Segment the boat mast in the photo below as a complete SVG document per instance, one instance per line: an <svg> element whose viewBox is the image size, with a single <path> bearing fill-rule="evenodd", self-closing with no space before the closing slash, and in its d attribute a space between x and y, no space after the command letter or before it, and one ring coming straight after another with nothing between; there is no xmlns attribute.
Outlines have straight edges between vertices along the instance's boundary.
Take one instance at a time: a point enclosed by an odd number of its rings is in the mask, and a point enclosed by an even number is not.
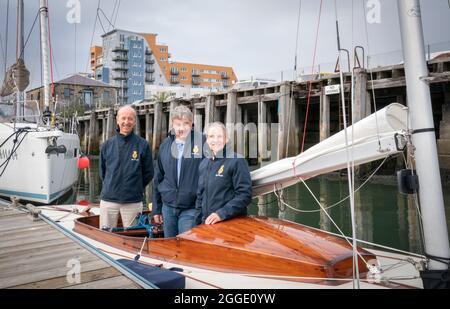
<svg viewBox="0 0 450 309"><path fill-rule="evenodd" d="M16 51L16 60L23 59L24 39L24 5L23 0L17 0L17 28ZM17 94L16 117L24 116L21 108L21 104L24 104L24 99L23 92L20 90Z"/></svg>
<svg viewBox="0 0 450 309"><path fill-rule="evenodd" d="M425 250L428 255L445 259L450 258L450 251L442 188L438 159L430 91L429 86L423 79L429 75L426 61L420 4L419 0L398 0L398 7L405 67L408 103L410 114L410 123L412 131L412 140L415 147L415 161L420 184L419 195L422 208L422 217L424 232ZM432 259L428 266L428 270L448 270L448 265Z"/></svg>
<svg viewBox="0 0 450 309"><path fill-rule="evenodd" d="M41 40L42 66L43 70L44 96L44 110L49 112L50 102L50 76L49 53L48 30L48 0L40 0L40 23L41 27L40 28Z"/></svg>

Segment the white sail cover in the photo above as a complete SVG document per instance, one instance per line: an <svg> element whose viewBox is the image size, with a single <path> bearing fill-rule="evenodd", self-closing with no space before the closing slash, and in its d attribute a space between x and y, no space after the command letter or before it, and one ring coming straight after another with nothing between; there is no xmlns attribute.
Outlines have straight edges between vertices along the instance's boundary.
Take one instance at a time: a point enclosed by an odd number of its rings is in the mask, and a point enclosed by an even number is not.
<svg viewBox="0 0 450 309"><path fill-rule="evenodd" d="M341 131L297 156L284 159L265 166L251 173L253 185L253 196L258 196L272 192L275 188L280 189L293 185L300 181L323 174L339 170L347 167L347 156L345 136L345 131ZM394 103L356 123L347 129L350 154L350 159L356 165L372 162L400 152L398 145L399 140L403 140L407 127L407 110L402 104Z"/></svg>

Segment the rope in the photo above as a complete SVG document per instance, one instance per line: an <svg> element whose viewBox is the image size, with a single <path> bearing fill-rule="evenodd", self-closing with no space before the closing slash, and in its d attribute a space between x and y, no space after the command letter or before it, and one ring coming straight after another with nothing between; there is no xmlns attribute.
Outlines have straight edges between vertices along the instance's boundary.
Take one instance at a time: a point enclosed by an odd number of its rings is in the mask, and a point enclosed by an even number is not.
<svg viewBox="0 0 450 309"><path fill-rule="evenodd" d="M309 187L301 177L299 177L299 178L305 186L315 201L334 225L341 235L352 248L353 248L353 244L348 240L348 238L339 227L335 222L333 219L322 205L320 202ZM357 251L358 256L362 259L365 264L369 267L369 265L362 255ZM274 192L277 191L276 185L274 185Z"/></svg>
<svg viewBox="0 0 450 309"><path fill-rule="evenodd" d="M301 153L303 153L306 136L307 125L309 113L309 109L311 97L312 87L312 78L309 82L309 87L307 103L307 107L305 117L303 132L302 144L301 149ZM314 70L317 52L318 39L319 35L321 16L322 12L323 0L321 0L320 3L319 15L318 20L316 32L315 44L313 58L312 75L314 74Z"/></svg>
<svg viewBox="0 0 450 309"><path fill-rule="evenodd" d="M39 9L36 15L31 28L28 34L24 44L21 50L20 57L18 58L22 58L22 57L24 53L25 48L28 42L32 32L35 26L35 25L40 13Z"/></svg>
<svg viewBox="0 0 450 309"><path fill-rule="evenodd" d="M296 212L303 213L317 213L322 211L322 209L328 210L340 205L348 199L351 197L349 196L348 196L336 203L330 206L315 210L302 210L295 208L292 206L284 202L286 200L283 200L283 204L287 207ZM355 190L355 193L358 192L370 182L375 175L384 164L387 160L390 157L386 157L383 161L377 168L361 186ZM257 204L260 205L267 205L265 204ZM277 197L278 197L276 193L274 192Z"/></svg>
<svg viewBox="0 0 450 309"><path fill-rule="evenodd" d="M341 92L342 100L343 117L345 136L346 152L347 160L348 182L350 198L350 205L352 225L353 251L354 267L354 279L356 275L356 282L354 282L354 288L360 288L359 273L359 266L356 259L356 236L354 208L353 175L351 167L350 155L349 150L348 130L347 123L347 118L345 106L345 100L344 81L343 70L340 69ZM336 26L337 36L337 43L339 55L339 63L343 64L342 63L342 51L340 43L339 22L337 11L337 0L334 1L335 11Z"/></svg>

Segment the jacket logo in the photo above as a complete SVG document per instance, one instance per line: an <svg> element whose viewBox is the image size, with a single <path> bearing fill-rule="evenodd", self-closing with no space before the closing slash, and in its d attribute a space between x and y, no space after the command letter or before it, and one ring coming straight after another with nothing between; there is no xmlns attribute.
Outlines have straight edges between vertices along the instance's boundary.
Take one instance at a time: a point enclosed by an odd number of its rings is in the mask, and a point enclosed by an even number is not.
<svg viewBox="0 0 450 309"><path fill-rule="evenodd" d="M223 177L224 167L224 165L222 165L217 172L215 176L218 177Z"/></svg>
<svg viewBox="0 0 450 309"><path fill-rule="evenodd" d="M196 145L195 145L192 150L192 152L195 156L196 155L199 153L199 147Z"/></svg>
<svg viewBox="0 0 450 309"><path fill-rule="evenodd" d="M137 151L133 151L132 155L132 159L133 161L137 161L138 157L138 152Z"/></svg>

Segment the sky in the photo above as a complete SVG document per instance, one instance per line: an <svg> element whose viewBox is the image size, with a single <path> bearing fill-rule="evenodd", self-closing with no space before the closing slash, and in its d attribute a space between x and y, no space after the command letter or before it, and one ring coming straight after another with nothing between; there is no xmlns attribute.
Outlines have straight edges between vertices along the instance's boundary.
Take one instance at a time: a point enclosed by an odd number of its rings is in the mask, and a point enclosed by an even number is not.
<svg viewBox="0 0 450 309"><path fill-rule="evenodd" d="M101 45L101 35L112 28L105 16L114 24L115 28L139 32L158 33L158 42L168 44L173 61L200 63L229 66L233 67L239 79L254 77L268 78L277 77L289 78L292 73L297 55L298 71L310 73L313 62L325 70L334 65L338 55L336 39L336 11L339 23L342 47L351 50L356 46L364 46L366 55L370 55L373 63L384 62L397 63L401 61L401 42L396 1L390 0L198 0L49 0L51 38L54 62L54 79L58 80L76 72L89 72L89 47L91 43ZM433 51L450 49L450 0L421 0L425 41ZM32 25L38 11L39 0L25 0L25 38L31 33L25 49L25 62L31 73L32 86L41 84L38 21L31 32ZM8 32L7 67L15 61L16 13L17 0L9 0L9 25L6 33L7 0L0 0L0 72L3 72L6 43L6 34ZM71 3L79 3L80 15L69 15L73 11ZM69 23L68 16L79 16L79 23ZM98 5L101 10L99 14L102 26L96 17ZM119 8L117 16L112 14L118 4Z"/></svg>

